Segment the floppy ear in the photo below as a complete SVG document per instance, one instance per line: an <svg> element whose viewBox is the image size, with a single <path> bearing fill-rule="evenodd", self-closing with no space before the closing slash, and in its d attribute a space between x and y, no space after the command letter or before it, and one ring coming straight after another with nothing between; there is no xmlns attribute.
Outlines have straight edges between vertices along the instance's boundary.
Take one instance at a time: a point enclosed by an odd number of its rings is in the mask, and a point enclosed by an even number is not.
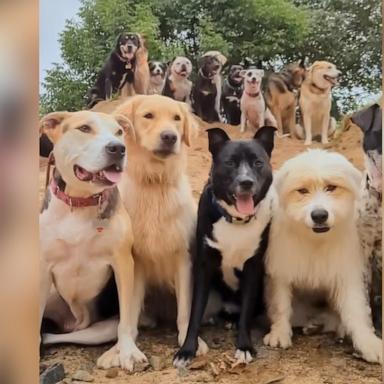
<svg viewBox="0 0 384 384"><path fill-rule="evenodd" d="M182 102L178 102L184 119L183 131L182 140L187 146L191 146L192 140L192 138L196 136L196 134L198 131L198 125L189 109L189 107L186 103Z"/></svg>
<svg viewBox="0 0 384 384"><path fill-rule="evenodd" d="M378 104L374 104L369 107L355 113L351 116L351 121L355 124L361 129L363 133L367 132L373 127L375 119L375 114L378 109L381 113L380 107ZM381 117L380 120L381 122Z"/></svg>
<svg viewBox="0 0 384 384"><path fill-rule="evenodd" d="M124 33L123 31L122 33L121 33L117 36L116 43L116 49L119 49L120 47L119 43L120 39Z"/></svg>
<svg viewBox="0 0 384 384"><path fill-rule="evenodd" d="M40 127L39 129L41 134L44 133L46 134L51 142L55 144L62 135L61 123L72 114L66 111L61 112L53 112L48 114L41 119L40 123Z"/></svg>
<svg viewBox="0 0 384 384"><path fill-rule="evenodd" d="M126 117L120 114L118 114L114 115L114 117L117 122L123 129L127 136L129 136L134 141L136 141L136 137L133 125L130 120Z"/></svg>
<svg viewBox="0 0 384 384"><path fill-rule="evenodd" d="M219 53L217 56L217 57L223 67L226 64L227 60L227 59L223 54Z"/></svg>
<svg viewBox="0 0 384 384"><path fill-rule="evenodd" d="M207 130L208 134L209 148L210 153L211 152L212 156L215 156L221 149L226 142L230 140L229 136L227 134L223 129L219 128L211 128Z"/></svg>
<svg viewBox="0 0 384 384"><path fill-rule="evenodd" d="M274 127L270 126L264 126L259 129L258 130L254 136L253 139L258 141L262 145L266 152L269 157L271 157L271 155L274 145L274 140L275 132L278 130Z"/></svg>
<svg viewBox="0 0 384 384"><path fill-rule="evenodd" d="M240 76L245 77L245 75L247 71L247 70L244 69L240 71Z"/></svg>

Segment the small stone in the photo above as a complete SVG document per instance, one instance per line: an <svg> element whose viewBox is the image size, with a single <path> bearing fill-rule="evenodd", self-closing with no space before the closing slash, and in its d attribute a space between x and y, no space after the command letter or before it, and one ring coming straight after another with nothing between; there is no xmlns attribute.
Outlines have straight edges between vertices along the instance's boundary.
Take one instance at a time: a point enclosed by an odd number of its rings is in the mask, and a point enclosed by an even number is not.
<svg viewBox="0 0 384 384"><path fill-rule="evenodd" d="M108 369L105 376L107 377L105 378L116 378L118 376L119 370L117 367L113 367L109 369Z"/></svg>
<svg viewBox="0 0 384 384"><path fill-rule="evenodd" d="M65 378L65 373L63 365L60 363L56 363L49 367L41 374L40 379L40 384L55 384L59 382Z"/></svg>
<svg viewBox="0 0 384 384"><path fill-rule="evenodd" d="M162 370L164 367L164 362L162 358L158 356L151 356L149 360L149 362L153 369L156 371Z"/></svg>
<svg viewBox="0 0 384 384"><path fill-rule="evenodd" d="M94 377L88 372L84 370L79 369L72 375L72 379L75 380L82 382L92 382L94 381Z"/></svg>

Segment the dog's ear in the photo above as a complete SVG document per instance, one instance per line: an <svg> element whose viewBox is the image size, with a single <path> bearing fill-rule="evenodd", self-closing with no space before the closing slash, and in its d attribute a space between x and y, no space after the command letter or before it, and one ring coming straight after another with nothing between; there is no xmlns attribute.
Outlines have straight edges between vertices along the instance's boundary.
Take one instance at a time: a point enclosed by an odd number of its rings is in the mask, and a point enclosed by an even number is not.
<svg viewBox="0 0 384 384"><path fill-rule="evenodd" d="M224 66L226 64L227 60L227 59L223 54L219 53L217 56L218 59L222 66Z"/></svg>
<svg viewBox="0 0 384 384"><path fill-rule="evenodd" d="M252 139L256 140L262 145L266 152L269 157L271 157L271 154L274 147L274 140L275 132L277 131L276 127L268 126L264 126L259 129L258 130Z"/></svg>
<svg viewBox="0 0 384 384"><path fill-rule="evenodd" d="M130 120L126 117L120 114L118 114L114 115L114 117L117 122L123 129L127 136L131 138L134 141L136 141L136 136L133 125Z"/></svg>
<svg viewBox="0 0 384 384"><path fill-rule="evenodd" d="M306 69L305 63L306 59L306 57L301 58L298 62L299 63L297 63L300 68Z"/></svg>
<svg viewBox="0 0 384 384"><path fill-rule="evenodd" d="M207 130L208 134L209 148L210 153L211 152L212 156L215 156L221 149L226 142L230 140L229 136L227 134L223 129L219 128L211 128Z"/></svg>
<svg viewBox="0 0 384 384"><path fill-rule="evenodd" d="M363 133L365 133L372 129L376 129L376 125L381 128L381 110L379 104L374 104L369 107L354 113L351 117L351 121L355 124L361 129ZM376 116L379 112L380 116ZM375 124L376 120L378 122Z"/></svg>
<svg viewBox="0 0 384 384"><path fill-rule="evenodd" d="M53 112L48 114L41 119L40 124L40 134L45 133L51 142L55 144L61 136L62 132L61 125L63 121L71 115L71 112L64 111L62 112Z"/></svg>
<svg viewBox="0 0 384 384"><path fill-rule="evenodd" d="M183 102L179 102L180 109L184 119L183 131L182 140L187 146L191 146L192 141L193 137L195 137L198 131L198 125L191 112L190 113L190 108L187 104Z"/></svg>
<svg viewBox="0 0 384 384"><path fill-rule="evenodd" d="M245 77L247 70L244 69L240 71L240 76Z"/></svg>
<svg viewBox="0 0 384 384"><path fill-rule="evenodd" d="M262 69L260 69L258 70L261 77L264 77L265 73L266 72Z"/></svg>
<svg viewBox="0 0 384 384"><path fill-rule="evenodd" d="M263 68L263 62L260 58L258 61L257 59L256 68L262 70Z"/></svg>

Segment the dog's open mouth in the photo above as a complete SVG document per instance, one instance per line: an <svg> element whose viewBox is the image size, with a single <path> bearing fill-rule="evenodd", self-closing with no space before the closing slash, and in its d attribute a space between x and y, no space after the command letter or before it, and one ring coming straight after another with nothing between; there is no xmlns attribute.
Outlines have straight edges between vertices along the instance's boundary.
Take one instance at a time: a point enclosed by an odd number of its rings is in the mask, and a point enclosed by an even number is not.
<svg viewBox="0 0 384 384"><path fill-rule="evenodd" d="M241 214L246 215L250 215L254 214L255 210L253 195L249 193L239 193L232 196L234 197L236 210Z"/></svg>
<svg viewBox="0 0 384 384"><path fill-rule="evenodd" d="M328 232L330 229L330 227L325 225L320 226L319 224L319 226L315 226L312 228L313 232L317 233L321 233Z"/></svg>
<svg viewBox="0 0 384 384"><path fill-rule="evenodd" d="M187 77L188 75L188 71L186 70L181 70L180 72L176 72L176 74L183 77Z"/></svg>
<svg viewBox="0 0 384 384"><path fill-rule="evenodd" d="M323 76L326 81L330 82L333 86L337 84L338 80L338 78L336 76L334 77L327 75L325 75Z"/></svg>
<svg viewBox="0 0 384 384"><path fill-rule="evenodd" d="M74 165L74 173L77 178L82 181L87 182L92 182L111 186L119 182L121 178L122 174L122 167L117 164L113 164L101 170L96 172L92 172L88 171L84 168L78 165Z"/></svg>

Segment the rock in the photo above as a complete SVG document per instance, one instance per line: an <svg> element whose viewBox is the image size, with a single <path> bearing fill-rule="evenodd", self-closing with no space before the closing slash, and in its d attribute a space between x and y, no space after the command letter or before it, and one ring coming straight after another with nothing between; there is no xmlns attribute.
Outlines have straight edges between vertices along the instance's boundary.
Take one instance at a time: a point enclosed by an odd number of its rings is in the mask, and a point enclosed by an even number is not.
<svg viewBox="0 0 384 384"><path fill-rule="evenodd" d="M59 382L65 378L65 373L63 365L60 363L56 363L51 366L45 369L43 373L40 376L40 384L55 384Z"/></svg>
<svg viewBox="0 0 384 384"><path fill-rule="evenodd" d="M118 376L119 370L117 367L113 367L109 369L108 369L105 376L107 377L105 378L116 378Z"/></svg>
<svg viewBox="0 0 384 384"><path fill-rule="evenodd" d="M164 367L164 362L162 358L158 356L151 356L149 360L149 362L153 369L156 371L162 370Z"/></svg>
<svg viewBox="0 0 384 384"><path fill-rule="evenodd" d="M72 375L72 379L75 380L82 382L92 382L94 381L94 377L88 372L84 370L79 369Z"/></svg>

